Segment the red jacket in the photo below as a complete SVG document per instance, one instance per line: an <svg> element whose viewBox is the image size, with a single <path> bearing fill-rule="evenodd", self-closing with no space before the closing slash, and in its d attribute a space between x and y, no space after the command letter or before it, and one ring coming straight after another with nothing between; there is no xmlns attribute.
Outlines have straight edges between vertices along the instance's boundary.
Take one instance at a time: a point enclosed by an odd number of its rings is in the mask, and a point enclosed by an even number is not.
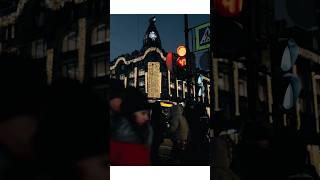
<svg viewBox="0 0 320 180"><path fill-rule="evenodd" d="M150 159L150 150L143 144L138 144L122 142L110 139L110 159L111 165L120 165L124 166L128 165L137 166L146 166L151 164Z"/></svg>

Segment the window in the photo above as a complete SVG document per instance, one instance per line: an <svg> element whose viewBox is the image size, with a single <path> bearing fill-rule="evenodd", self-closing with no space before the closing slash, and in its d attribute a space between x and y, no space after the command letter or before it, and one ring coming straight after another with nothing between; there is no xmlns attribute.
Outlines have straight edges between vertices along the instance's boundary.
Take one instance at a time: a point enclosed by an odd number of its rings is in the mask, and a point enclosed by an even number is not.
<svg viewBox="0 0 320 180"><path fill-rule="evenodd" d="M131 71L129 74L129 78L133 78L134 77L134 73Z"/></svg>
<svg viewBox="0 0 320 180"><path fill-rule="evenodd" d="M62 69L62 76L66 78L74 79L78 79L79 72L78 69L78 64L74 61L71 62L63 64Z"/></svg>
<svg viewBox="0 0 320 180"><path fill-rule="evenodd" d="M11 39L14 39L15 37L15 26L13 24L11 27Z"/></svg>
<svg viewBox="0 0 320 180"><path fill-rule="evenodd" d="M42 11L37 18L36 19L36 20L38 27L43 27L44 25L44 17L45 19L44 14Z"/></svg>
<svg viewBox="0 0 320 180"><path fill-rule="evenodd" d="M266 100L266 96L264 88L262 85L259 85L258 90L258 94L260 101L264 102Z"/></svg>
<svg viewBox="0 0 320 180"><path fill-rule="evenodd" d="M120 80L124 80L125 79L125 75L123 74L120 75Z"/></svg>
<svg viewBox="0 0 320 180"><path fill-rule="evenodd" d="M77 40L78 38L76 33L74 32L69 33L64 39L63 42L63 47L62 51L65 52L75 50L77 49L77 44L78 40Z"/></svg>
<svg viewBox="0 0 320 180"><path fill-rule="evenodd" d="M102 77L107 75L108 74L107 70L108 70L107 65L107 63L108 65L107 60L105 56L101 56L99 57L93 58L92 61L93 65L92 63L93 68L92 73L93 73L93 77Z"/></svg>
<svg viewBox="0 0 320 180"><path fill-rule="evenodd" d="M130 80L129 82L129 86L135 87L134 86L134 80Z"/></svg>
<svg viewBox="0 0 320 180"><path fill-rule="evenodd" d="M106 29L106 25L104 24L102 24L97 27L93 29L92 34L91 44L94 45L100 44L108 41L109 39L109 30Z"/></svg>
<svg viewBox="0 0 320 180"><path fill-rule="evenodd" d="M121 66L121 70L124 71L125 69L125 65L122 64Z"/></svg>
<svg viewBox="0 0 320 180"><path fill-rule="evenodd" d="M170 83L170 88L175 89L175 84L174 83Z"/></svg>
<svg viewBox="0 0 320 180"><path fill-rule="evenodd" d="M140 76L144 76L145 74L145 73L144 69L139 69L139 71L138 75Z"/></svg>
<svg viewBox="0 0 320 180"><path fill-rule="evenodd" d="M144 86L145 84L145 80L144 79L140 79L139 82L139 86Z"/></svg>
<svg viewBox="0 0 320 180"><path fill-rule="evenodd" d="M218 83L219 89L226 91L229 91L230 87L229 86L229 82L228 75L223 73L219 73L219 78Z"/></svg>
<svg viewBox="0 0 320 180"><path fill-rule="evenodd" d="M9 38L9 28L6 28L5 31L5 40L8 40Z"/></svg>
<svg viewBox="0 0 320 180"><path fill-rule="evenodd" d="M38 59L38 58L42 58L46 56L46 42L45 44L44 40L40 39L42 40L34 41L32 44L32 57Z"/></svg>
<svg viewBox="0 0 320 180"><path fill-rule="evenodd" d="M247 97L247 82L245 80L239 79L239 95L245 97Z"/></svg>

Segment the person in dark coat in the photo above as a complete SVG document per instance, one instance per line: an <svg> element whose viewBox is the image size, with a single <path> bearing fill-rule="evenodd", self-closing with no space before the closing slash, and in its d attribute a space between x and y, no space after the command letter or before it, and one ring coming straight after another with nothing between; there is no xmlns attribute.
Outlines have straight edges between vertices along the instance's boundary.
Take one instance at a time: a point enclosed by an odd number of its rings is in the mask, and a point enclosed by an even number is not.
<svg viewBox="0 0 320 180"><path fill-rule="evenodd" d="M151 120L151 124L153 131L153 139L151 149L151 161L153 165L157 165L160 163L159 160L159 148L164 139L164 134L166 130L166 126L165 117L162 111L161 107L160 102L157 102L153 104L152 109Z"/></svg>
<svg viewBox="0 0 320 180"><path fill-rule="evenodd" d="M214 138L213 149L213 163L214 161L213 168L213 179L216 180L240 180L240 178L230 169L230 165L232 160L231 158L230 145L226 139L225 137L218 137Z"/></svg>
<svg viewBox="0 0 320 180"><path fill-rule="evenodd" d="M3 54L0 58L0 80L1 84L0 93L0 171L0 180L29 179L33 179L39 175L37 162L35 161L34 138L36 131L44 113L46 85L46 76L39 63L31 59L14 54Z"/></svg>
<svg viewBox="0 0 320 180"><path fill-rule="evenodd" d="M272 147L273 131L272 126L266 122L247 122L244 126L243 130L241 133L241 139L239 143L235 149L235 152L231 167L231 168L241 179L246 180L254 180L258 179L263 180L278 179L279 176L275 172L275 157L274 152Z"/></svg>
<svg viewBox="0 0 320 180"><path fill-rule="evenodd" d="M152 141L152 129L149 121L150 119L149 114L150 106L146 96L136 88L130 87L125 90L122 104L121 105L121 113L124 115L116 121L115 120L114 130L111 135L110 146L110 161L111 165L151 165L150 156L150 149Z"/></svg>
<svg viewBox="0 0 320 180"><path fill-rule="evenodd" d="M106 166L108 161L109 147L108 138L109 124L107 118L107 104L94 93L91 88L74 80L57 80L51 85L48 97L48 106L44 116L44 120L40 122L35 141L38 161L42 164L42 170L53 177L51 179L58 179L62 180L66 179L71 180L75 179L80 180L101 180L109 178L109 170Z"/></svg>
<svg viewBox="0 0 320 180"><path fill-rule="evenodd" d="M170 128L171 138L173 142L173 145L171 154L172 162L177 165L180 164L186 164L188 160L187 153L188 142L189 132L189 125L186 119L183 114L183 106L180 104L176 105L171 108L170 121Z"/></svg>
<svg viewBox="0 0 320 180"><path fill-rule="evenodd" d="M319 180L319 176L315 168L308 160L308 156L307 145L297 130L286 127L282 129L278 136L276 140L275 146L277 154L277 169L279 169L279 173L277 173L282 175L284 179L290 179L294 180L298 179L305 180Z"/></svg>

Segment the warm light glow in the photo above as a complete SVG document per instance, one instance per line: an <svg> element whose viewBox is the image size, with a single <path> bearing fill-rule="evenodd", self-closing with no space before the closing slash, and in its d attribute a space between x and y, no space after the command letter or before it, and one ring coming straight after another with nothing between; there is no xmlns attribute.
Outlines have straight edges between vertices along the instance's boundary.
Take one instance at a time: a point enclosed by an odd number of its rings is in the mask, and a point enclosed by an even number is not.
<svg viewBox="0 0 320 180"><path fill-rule="evenodd" d="M185 67L186 65L186 58L184 57L179 57L177 60L177 65L181 68Z"/></svg>
<svg viewBox="0 0 320 180"><path fill-rule="evenodd" d="M160 102L160 105L163 107L172 107L173 105L174 104L164 102Z"/></svg>
<svg viewBox="0 0 320 180"><path fill-rule="evenodd" d="M180 45L177 49L177 54L180 56L185 56L187 51L185 46L184 45Z"/></svg>

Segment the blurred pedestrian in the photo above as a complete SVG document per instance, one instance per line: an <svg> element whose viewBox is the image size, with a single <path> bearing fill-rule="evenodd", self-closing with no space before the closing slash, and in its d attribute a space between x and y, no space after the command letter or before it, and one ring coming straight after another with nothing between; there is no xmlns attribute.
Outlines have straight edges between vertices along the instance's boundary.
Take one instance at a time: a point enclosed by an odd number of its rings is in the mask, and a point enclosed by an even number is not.
<svg viewBox="0 0 320 180"><path fill-rule="evenodd" d="M37 164L35 160L34 142L34 138L36 131L44 113L45 102L46 80L45 73L41 70L41 66L36 61L14 54L7 54L0 57L0 80L1 84L0 93L0 171L0 179L4 180L9 179L32 179L39 175Z"/></svg>
<svg viewBox="0 0 320 180"><path fill-rule="evenodd" d="M152 165L157 165L160 163L159 160L159 150L160 146L164 139L164 135L166 130L166 121L165 116L162 112L160 102L156 102L152 105L151 124L153 131L153 137L151 149L151 159Z"/></svg>
<svg viewBox="0 0 320 180"><path fill-rule="evenodd" d="M81 180L101 180L109 178L109 170L107 165L109 149L108 136L108 132L107 107L103 100L98 97L89 87L74 80L57 80L51 85L48 97L48 107L45 113L44 120L39 124L39 128L36 135L36 147L37 157L42 166L42 171L49 175L54 179L62 180L66 179L70 180L74 179Z"/></svg>
<svg viewBox="0 0 320 180"><path fill-rule="evenodd" d="M114 79L110 79L109 86L109 96L108 101L109 99L110 116L114 116L115 114L119 114L121 110L122 96L123 98L124 85L122 82L122 81Z"/></svg>
<svg viewBox="0 0 320 180"><path fill-rule="evenodd" d="M240 180L240 179L230 168L231 163L232 159L232 152L230 152L230 146L231 144L227 141L226 137L218 137L214 139L213 144L213 179L216 180Z"/></svg>
<svg viewBox="0 0 320 180"><path fill-rule="evenodd" d="M177 105L171 108L170 121L170 130L173 143L173 147L172 151L171 156L173 163L174 164L186 164L187 154L188 139L189 133L189 126L187 121L183 114L183 106L180 104Z"/></svg>
<svg viewBox="0 0 320 180"><path fill-rule="evenodd" d="M234 158L233 159L231 168L241 179L246 180L254 180L258 179L263 180L278 179L279 175L276 172L275 156L273 147L272 146L273 133L273 129L271 125L266 122L258 121L254 122L247 122L244 127L241 133L241 139L235 150Z"/></svg>

